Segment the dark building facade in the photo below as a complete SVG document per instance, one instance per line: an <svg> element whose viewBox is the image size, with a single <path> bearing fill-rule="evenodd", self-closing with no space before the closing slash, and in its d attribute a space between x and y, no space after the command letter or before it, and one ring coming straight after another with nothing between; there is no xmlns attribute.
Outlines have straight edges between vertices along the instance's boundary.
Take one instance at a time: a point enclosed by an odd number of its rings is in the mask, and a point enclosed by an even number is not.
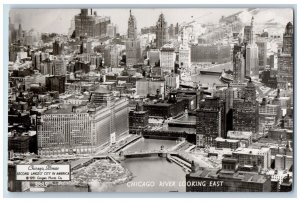
<svg viewBox="0 0 300 202"><path fill-rule="evenodd" d="M57 56L55 55L61 55L63 52L64 48L64 44L58 40L55 40L53 44L53 55Z"/></svg>
<svg viewBox="0 0 300 202"><path fill-rule="evenodd" d="M163 14L161 13L157 22L156 27L156 45L157 49L159 49L168 42L168 28L167 23Z"/></svg>
<svg viewBox="0 0 300 202"><path fill-rule="evenodd" d="M110 25L110 18L108 17L102 17L96 15L98 14L92 12L92 8L90 11L90 16L88 10L88 9L81 9L81 10L80 14L76 15L75 18L75 33L76 37L105 37L107 32L107 27L109 23Z"/></svg>
<svg viewBox="0 0 300 202"><path fill-rule="evenodd" d="M259 128L259 116L258 103L256 100L256 90L254 85L252 81L250 80L244 90L244 99L235 99L233 102L233 130L238 131L250 131L254 133L257 133Z"/></svg>
<svg viewBox="0 0 300 202"><path fill-rule="evenodd" d="M177 92L171 92L169 98L169 99L166 103L165 101L154 103L144 103L143 108L144 106L144 110L149 112L149 116L155 116L167 118L176 116L184 113L185 109L187 109L189 105L189 99L183 98L177 98Z"/></svg>
<svg viewBox="0 0 300 202"><path fill-rule="evenodd" d="M200 104L199 108L196 112L196 133L204 136L204 143L211 146L215 146L216 143L215 140L218 137L224 137L224 139L226 135L225 132L225 106L223 101L218 98L206 98L205 101L201 101Z"/></svg>
<svg viewBox="0 0 300 202"><path fill-rule="evenodd" d="M149 119L149 115L147 111L143 111L140 106L137 106L135 110L131 110L129 113L129 132L132 133L136 133L140 132L145 129L148 125L149 124L148 119Z"/></svg>
<svg viewBox="0 0 300 202"><path fill-rule="evenodd" d="M66 80L65 76L49 76L51 77L46 77L46 89L49 91L58 91L60 93L64 93L65 91L65 80Z"/></svg>
<svg viewBox="0 0 300 202"><path fill-rule="evenodd" d="M287 86L289 83L292 87L293 85L293 67L294 63L293 58L293 26L291 22L290 22L286 25L285 32L283 35L283 44L282 53L279 54L278 59L278 88L284 89L288 87Z"/></svg>

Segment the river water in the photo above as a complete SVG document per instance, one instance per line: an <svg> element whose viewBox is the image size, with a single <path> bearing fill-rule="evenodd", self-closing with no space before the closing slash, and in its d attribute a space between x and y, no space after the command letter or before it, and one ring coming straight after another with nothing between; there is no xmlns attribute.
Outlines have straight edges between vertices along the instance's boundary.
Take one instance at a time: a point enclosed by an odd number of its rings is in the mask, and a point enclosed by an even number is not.
<svg viewBox="0 0 300 202"><path fill-rule="evenodd" d="M113 187L111 191L116 192L168 192L172 191L185 192L185 171L179 166L177 164L168 162L165 158L155 157L148 157L144 158L137 158L127 159L121 163L130 170L133 174L134 178L130 182ZM131 146L125 149L125 151L148 151L159 150L163 144L165 149L169 148L177 144L172 140L142 139L135 143Z"/></svg>

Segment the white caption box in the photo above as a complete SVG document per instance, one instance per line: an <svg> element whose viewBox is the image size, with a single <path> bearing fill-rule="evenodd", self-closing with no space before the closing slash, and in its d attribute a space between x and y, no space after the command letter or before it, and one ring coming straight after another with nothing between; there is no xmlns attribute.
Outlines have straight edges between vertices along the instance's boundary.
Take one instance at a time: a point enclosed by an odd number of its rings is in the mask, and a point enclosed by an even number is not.
<svg viewBox="0 0 300 202"><path fill-rule="evenodd" d="M16 180L29 181L67 181L71 180L70 165L16 165Z"/></svg>

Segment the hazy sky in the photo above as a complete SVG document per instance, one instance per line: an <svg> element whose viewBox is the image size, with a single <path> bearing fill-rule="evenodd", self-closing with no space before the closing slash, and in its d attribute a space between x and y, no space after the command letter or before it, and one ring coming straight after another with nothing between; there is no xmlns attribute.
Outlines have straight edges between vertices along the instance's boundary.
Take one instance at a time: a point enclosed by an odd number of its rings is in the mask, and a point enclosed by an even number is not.
<svg viewBox="0 0 300 202"><path fill-rule="evenodd" d="M132 9L132 13L136 16L138 31L143 27L148 26L155 25L160 13L164 13L168 25L177 23L188 22L192 20L191 16L200 23L217 23L221 16L227 16L237 12L247 10L238 8L232 9L212 8L203 8L191 9L187 8L181 9L161 9L157 8L153 9L149 8L145 9ZM16 24L22 23L23 29L28 30L32 28L41 32L46 32L67 33L71 24L71 20L76 14L80 13L80 9L12 9L10 12L11 22ZM260 13L256 13L255 23L262 23L271 20L285 24L293 19L293 14L291 9L260 9ZM97 11L98 16L110 16L113 23L118 25L120 33L123 34L126 32L129 15L129 9L125 8L118 9L93 9L93 11ZM242 16L245 23L250 23L252 14L247 12Z"/></svg>

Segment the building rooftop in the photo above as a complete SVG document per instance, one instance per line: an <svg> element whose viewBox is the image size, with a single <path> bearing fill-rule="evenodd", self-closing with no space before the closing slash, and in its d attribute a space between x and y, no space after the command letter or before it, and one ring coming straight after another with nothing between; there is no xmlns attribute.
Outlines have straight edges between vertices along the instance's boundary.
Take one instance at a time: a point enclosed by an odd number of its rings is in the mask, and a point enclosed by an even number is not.
<svg viewBox="0 0 300 202"><path fill-rule="evenodd" d="M263 153L268 151L270 149L268 148L262 148L258 149L252 148L244 148L240 147L236 149L233 153L234 154L243 154L258 155L262 155Z"/></svg>
<svg viewBox="0 0 300 202"><path fill-rule="evenodd" d="M210 179L220 179L218 180L225 179L229 179L247 182L262 183L264 183L268 178L267 176L261 175L257 173L253 172L244 172L240 171L234 172L235 171L223 172L219 172L223 170L221 170L214 168L206 169L201 169L195 172L191 173L190 174L191 177L196 177Z"/></svg>
<svg viewBox="0 0 300 202"><path fill-rule="evenodd" d="M95 93L108 94L109 94L111 93L112 92L107 89L103 87L99 86L95 91Z"/></svg>
<svg viewBox="0 0 300 202"><path fill-rule="evenodd" d="M228 142L235 143L240 141L238 140L230 139L226 139L219 137L218 137L214 140L217 141Z"/></svg>
<svg viewBox="0 0 300 202"><path fill-rule="evenodd" d="M244 131L228 131L227 134L227 138L236 139L249 139L253 134L252 132Z"/></svg>
<svg viewBox="0 0 300 202"><path fill-rule="evenodd" d="M76 105L64 104L65 105L60 105L56 107L49 109L46 111L45 110L45 114L71 114L76 112L77 113L86 113L88 112L88 108L86 107Z"/></svg>

